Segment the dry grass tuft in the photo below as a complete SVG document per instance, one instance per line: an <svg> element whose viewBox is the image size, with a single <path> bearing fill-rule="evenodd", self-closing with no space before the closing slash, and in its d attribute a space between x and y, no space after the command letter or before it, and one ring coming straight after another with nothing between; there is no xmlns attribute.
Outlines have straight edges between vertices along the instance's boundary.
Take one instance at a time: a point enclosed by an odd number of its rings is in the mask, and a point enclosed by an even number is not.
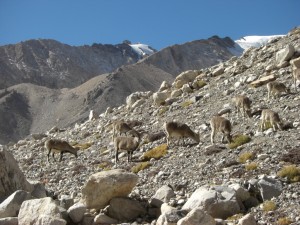
<svg viewBox="0 0 300 225"><path fill-rule="evenodd" d="M87 149L93 145L93 143L85 143L81 144L77 143L79 144L74 145L74 147L78 147L82 150L86 150Z"/></svg>
<svg viewBox="0 0 300 225"><path fill-rule="evenodd" d="M143 154L142 160L150 160L151 158L158 159L166 155L167 153L167 144L163 144L161 145L160 145L148 151Z"/></svg>
<svg viewBox="0 0 300 225"><path fill-rule="evenodd" d="M193 104L194 102L190 100L188 100L186 101L181 103L180 106L185 108L186 107L187 107Z"/></svg>
<svg viewBox="0 0 300 225"><path fill-rule="evenodd" d="M228 147L231 149L236 148L242 145L251 141L251 138L249 136L245 135L238 135L234 137L231 143L228 144Z"/></svg>
<svg viewBox="0 0 300 225"><path fill-rule="evenodd" d="M165 106L164 106L160 108L158 112L158 116L159 114L160 116L166 113L169 109L169 107Z"/></svg>
<svg viewBox="0 0 300 225"><path fill-rule="evenodd" d="M278 176L282 177L286 177L289 181L294 182L299 182L300 180L300 168L296 167L296 165L289 165L284 167L278 172Z"/></svg>
<svg viewBox="0 0 300 225"><path fill-rule="evenodd" d="M263 204L262 208L264 212L274 211L277 207L276 208L276 204L275 202L270 200L266 200Z"/></svg>
<svg viewBox="0 0 300 225"><path fill-rule="evenodd" d="M258 168L258 164L256 162L252 162L250 163L245 165L245 169L248 171L252 170L256 170Z"/></svg>
<svg viewBox="0 0 300 225"><path fill-rule="evenodd" d="M198 80L197 83L197 85L199 89L207 85L207 83L206 82L202 80Z"/></svg>
<svg viewBox="0 0 300 225"><path fill-rule="evenodd" d="M246 163L248 159L249 160L250 160L254 158L254 156L253 152L245 152L241 154L240 155L238 159L238 162L242 163Z"/></svg>
<svg viewBox="0 0 300 225"><path fill-rule="evenodd" d="M133 167L131 168L131 172L135 173L139 173L138 172L147 168L151 166L151 163L147 161L148 162L143 162L139 163Z"/></svg>
<svg viewBox="0 0 300 225"><path fill-rule="evenodd" d="M277 222L278 225L288 225L292 223L293 221L292 222L289 218L285 217L281 217L283 218L279 218Z"/></svg>

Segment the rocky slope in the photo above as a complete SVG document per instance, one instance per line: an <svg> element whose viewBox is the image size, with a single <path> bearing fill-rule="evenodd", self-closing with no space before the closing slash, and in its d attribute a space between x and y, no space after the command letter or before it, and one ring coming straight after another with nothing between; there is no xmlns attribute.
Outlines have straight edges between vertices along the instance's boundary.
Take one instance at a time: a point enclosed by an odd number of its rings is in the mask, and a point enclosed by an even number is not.
<svg viewBox="0 0 300 225"><path fill-rule="evenodd" d="M200 143L196 144L190 139L185 144L171 145L164 156L157 160L151 159L147 168L138 172L138 182L130 196L144 202L150 199L162 185L169 185L173 188L176 195L166 202L179 210L199 187L211 187L235 185L239 184L250 192L250 187L266 177L283 187L271 200L276 206L270 210L265 209L262 197L263 193L256 195L256 204L246 207L240 212L244 214L251 212L258 224L279 224L279 220L283 218L292 221L284 224L300 224L300 208L299 199L300 187L299 182L293 182L285 177L278 176L278 172L282 170L285 166L294 164L299 167L299 151L300 145L299 132L300 126L299 115L300 99L299 92L292 84L292 66L289 61L300 56L300 48L299 44L300 34L299 28L286 36L275 40L263 47L249 49L240 57L234 57L227 61L216 66L197 71L198 75L193 84L197 81L205 81L207 85L201 88L192 85L192 90L188 84L181 87L176 87L177 83L173 84L171 90L175 91L179 90L183 93L178 97L172 97L166 100L166 104L159 106L155 105L152 98L145 97L143 101L133 107L123 105L116 107L110 112L101 114L100 118L72 126L61 132L49 132L48 137L35 135L8 147L18 161L21 169L29 180L38 180L44 183L46 188L54 192L60 198L65 195L80 199L82 187L90 175L100 171L109 170L115 167L113 160L109 153L113 148L111 141L111 131L108 126L111 121L118 119L143 121L143 125L135 128L152 133L162 131L162 124L166 121L176 120L188 124L193 130L200 132ZM211 145L209 122L212 116L223 110L229 108L232 112L228 115L233 127L232 135L245 134L252 139L247 143L235 148L230 149L227 144L220 143L218 134L216 145ZM50 137L65 139L74 144L78 143L81 148L77 161L72 155L65 155L63 162L48 162L43 144ZM293 90L288 94L284 93L278 98L267 99L267 90L265 85L254 88L250 83L271 74ZM273 131L269 129L263 132L258 131L261 108L270 108L277 112L286 126L284 130ZM138 165L143 154L152 148L160 146L167 142L165 138L143 145L134 154L134 161L127 164L125 154L121 154L120 161L117 167L130 171L133 167ZM238 94L246 94L252 101L252 108L253 116L244 120L236 113L232 104L232 98ZM253 157L244 162L238 161L243 153L251 153ZM156 220L148 216L139 219L138 223L149 223ZM236 224L236 218L241 216L237 215L226 220L228 224ZM255 165L250 168L249 164Z"/></svg>
<svg viewBox="0 0 300 225"><path fill-rule="evenodd" d="M19 84L2 91L0 102L0 117L9 123L0 123L0 143L6 143L10 141L16 141L31 133L43 132L55 125L62 128L86 119L90 109L95 110L98 114L104 112L108 106L114 107L124 103L126 96L137 91L155 91L164 80L170 82L181 72L186 70L207 67L228 59L233 56L229 49L234 47L234 42L227 38L212 37L212 38L169 47L141 60L137 63L125 66L121 65L134 61L134 55L114 56L115 52L120 53L121 47L125 49L125 44L116 47L98 45L79 47L72 47L52 41L32 41L23 43L16 46L7 46L7 48L18 49L20 45L22 58L21 62L8 61L17 53L4 48L2 52L8 52L6 56L7 60L0 61L6 65L1 67L0 73L9 79L15 79L16 83L28 81L32 84ZM44 53L49 51L57 51L56 55L61 61L53 67L47 64L48 60ZM73 89L51 89L46 87L69 87L83 82L87 81ZM122 66L111 73L99 75L90 80L87 80L99 73L113 70L116 66ZM21 99L23 107L17 107L15 103ZM27 70L18 70L19 64L25 66ZM38 79L32 79L31 73L33 70ZM12 69L5 71L1 68L7 68L8 63ZM28 56L23 52L28 46ZM51 81L62 85L51 85ZM69 61L74 62L70 68ZM34 49L31 44L38 45ZM111 54L107 53L107 49L111 50ZM25 64L24 60L30 61ZM35 53L39 49L39 54Z"/></svg>

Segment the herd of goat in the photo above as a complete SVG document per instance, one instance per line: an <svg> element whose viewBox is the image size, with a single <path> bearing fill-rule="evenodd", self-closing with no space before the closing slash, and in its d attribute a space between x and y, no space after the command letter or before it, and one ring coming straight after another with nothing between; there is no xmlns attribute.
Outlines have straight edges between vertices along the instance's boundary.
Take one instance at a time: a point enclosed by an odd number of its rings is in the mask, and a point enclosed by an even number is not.
<svg viewBox="0 0 300 225"><path fill-rule="evenodd" d="M113 139L115 154L115 162L117 165L118 159L118 151L127 151L128 158L128 162L132 161L132 153L140 146L142 138L146 138L148 143L166 136L167 141L167 145L169 148L171 139L174 138L179 139L190 138L199 144L200 140L200 135L192 130L187 124L172 121L170 122L165 122L163 126L164 130L163 132L159 132L151 135L145 132L140 132L132 128L142 123L138 121L129 121L117 120L119 121L114 121L110 124L113 129ZM214 138L217 133L222 133L222 143L223 143L225 136L229 144L232 140L231 132L232 128L231 122L227 119L219 115L215 115L210 119L211 135L211 143L214 144ZM45 147L48 152L48 162L51 151L54 160L54 153L60 153L60 161L61 161L64 153L67 152L72 154L77 158L78 147L74 148L67 141L56 139L50 139L45 142ZM270 109L263 109L261 112L261 121L259 129L262 131L266 128L266 123L268 120L274 130L282 130L283 126L278 113ZM251 101L246 95L237 95L232 99L238 114L241 113L243 118L252 116L251 109ZM283 83L275 81L267 83L268 99L272 96L277 97L284 92L289 95L290 91ZM300 79L300 69L293 69L293 74L295 89L297 91L296 81ZM125 133L128 136L120 136Z"/></svg>

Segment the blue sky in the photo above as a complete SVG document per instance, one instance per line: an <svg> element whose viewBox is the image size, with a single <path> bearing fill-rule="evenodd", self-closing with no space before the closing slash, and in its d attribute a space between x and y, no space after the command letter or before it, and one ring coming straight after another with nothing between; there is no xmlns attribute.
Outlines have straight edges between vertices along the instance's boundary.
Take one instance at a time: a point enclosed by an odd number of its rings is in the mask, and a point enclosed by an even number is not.
<svg viewBox="0 0 300 225"><path fill-rule="evenodd" d="M294 27L300 25L300 0L294 0L195 0L17 0L0 0L0 45L12 44L27 40L40 38L53 39L69 45L90 45L94 43L111 44L121 43L125 40L130 40L133 44L138 42L150 45L158 50L171 45L178 44L200 39L205 39L215 35L222 37L228 36L235 40L248 35L268 35L285 34Z"/></svg>

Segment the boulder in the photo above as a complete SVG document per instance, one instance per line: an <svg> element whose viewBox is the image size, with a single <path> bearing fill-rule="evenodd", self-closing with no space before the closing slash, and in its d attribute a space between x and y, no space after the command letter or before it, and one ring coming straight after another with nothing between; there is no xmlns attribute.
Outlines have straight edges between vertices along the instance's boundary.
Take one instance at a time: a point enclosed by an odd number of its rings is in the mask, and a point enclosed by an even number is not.
<svg viewBox="0 0 300 225"><path fill-rule="evenodd" d="M253 215L251 214L247 214L241 218L238 223L238 225L257 225L257 223Z"/></svg>
<svg viewBox="0 0 300 225"><path fill-rule="evenodd" d="M112 218L116 219L120 221L133 221L137 219L138 217L143 216L145 215L147 211L143 205L137 201L129 198L114 198L110 201L108 209L108 216Z"/></svg>
<svg viewBox="0 0 300 225"><path fill-rule="evenodd" d="M200 225L216 225L216 222L213 217L206 213L201 209L199 208L194 208L196 209L192 209L184 218L180 219L177 223L177 225L193 225L195 224Z"/></svg>
<svg viewBox="0 0 300 225"><path fill-rule="evenodd" d="M0 204L0 218L11 217L17 217L18 215L18 213L22 203L26 200L29 200L31 197L30 193L26 192L27 191L18 190L12 194L7 198Z"/></svg>
<svg viewBox="0 0 300 225"><path fill-rule="evenodd" d="M220 66L213 70L212 73L213 76L218 76L224 73L224 67L225 66L221 65Z"/></svg>
<svg viewBox="0 0 300 225"><path fill-rule="evenodd" d="M167 185L165 185L163 186L157 190L153 197L151 198L150 203L152 205L156 207L160 208L163 203L168 203L171 198L175 196L175 194L172 188Z"/></svg>
<svg viewBox="0 0 300 225"><path fill-rule="evenodd" d="M99 115L95 113L95 111L94 110L90 110L89 119L89 121L95 120L99 118Z"/></svg>
<svg viewBox="0 0 300 225"><path fill-rule="evenodd" d="M161 214L157 220L156 225L176 225L179 220L185 217L188 213L188 211L186 210L174 210Z"/></svg>
<svg viewBox="0 0 300 225"><path fill-rule="evenodd" d="M69 216L74 223L79 223L83 218L84 214L86 210L86 206L80 202L77 203L70 207L67 211Z"/></svg>
<svg viewBox="0 0 300 225"><path fill-rule="evenodd" d="M290 62L292 65L294 69L299 69L300 67L300 57L297 58L290 61Z"/></svg>
<svg viewBox="0 0 300 225"><path fill-rule="evenodd" d="M293 45L289 45L287 46L283 49L282 49L276 53L276 62L277 64L281 64L285 61L289 61L293 55L295 51L294 47Z"/></svg>
<svg viewBox="0 0 300 225"><path fill-rule="evenodd" d="M0 148L0 172L1 170L0 177L0 201L4 199L13 193L18 190L23 190L29 192L33 191L33 186L27 181L24 175L20 169L17 163L12 154L1 147Z"/></svg>
<svg viewBox="0 0 300 225"><path fill-rule="evenodd" d="M90 176L85 184L82 189L82 197L81 202L85 204L89 208L101 209L105 207L113 197L126 197L132 190L135 186L138 180L138 176L133 173L127 172L121 169L114 169L116 170L104 171L94 174Z"/></svg>
<svg viewBox="0 0 300 225"><path fill-rule="evenodd" d="M175 78L175 82L179 81L179 80L183 82L183 84L187 84L186 83L194 81L194 80L199 74L200 73L196 70L187 70L189 71L185 71L180 74Z"/></svg>
<svg viewBox="0 0 300 225"><path fill-rule="evenodd" d="M279 196L282 192L283 187L282 186L281 182L277 180L270 177L264 176L258 182L258 187L260 191L263 201L268 200L272 199L271 198Z"/></svg>
<svg viewBox="0 0 300 225"><path fill-rule="evenodd" d="M277 80L276 79L276 78L273 74L271 75L265 76L261 78L250 83L250 85L256 88L268 83L271 81Z"/></svg>
<svg viewBox="0 0 300 225"><path fill-rule="evenodd" d="M170 85L167 81L163 81L160 87L158 92L159 92L170 89L171 87L171 83Z"/></svg>
<svg viewBox="0 0 300 225"><path fill-rule="evenodd" d="M195 191L183 206L182 209L191 210L195 208L199 208L205 211L213 217L216 218L220 218L225 219L240 212L240 207L236 197L236 193L234 189L224 186L217 186L212 188L201 187Z"/></svg>
<svg viewBox="0 0 300 225"><path fill-rule="evenodd" d="M171 93L166 91L162 91L164 92L157 92L153 94L153 100L155 104L159 106L165 103L165 100L169 97Z"/></svg>
<svg viewBox="0 0 300 225"><path fill-rule="evenodd" d="M118 222L118 220L112 218L103 213L101 213L97 215L94 219L94 223L97 224L117 224Z"/></svg>
<svg viewBox="0 0 300 225"><path fill-rule="evenodd" d="M55 203L56 202L49 197L45 197L47 198L28 200L23 202L20 209L18 216L19 225L26 225L30 224L41 225L65 225L66 221L62 219L59 208Z"/></svg>

